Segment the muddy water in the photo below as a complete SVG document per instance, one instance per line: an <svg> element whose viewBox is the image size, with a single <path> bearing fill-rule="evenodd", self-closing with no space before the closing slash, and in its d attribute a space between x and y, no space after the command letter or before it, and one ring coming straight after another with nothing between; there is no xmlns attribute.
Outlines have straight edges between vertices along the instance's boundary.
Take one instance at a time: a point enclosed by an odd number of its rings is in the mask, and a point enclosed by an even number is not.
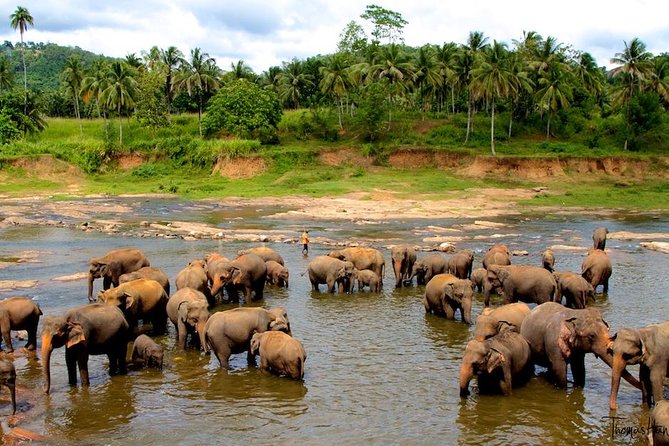
<svg viewBox="0 0 669 446"><path fill-rule="evenodd" d="M292 275L289 290L266 288L265 307L284 306L289 312L294 336L303 341L308 354L304 383L262 374L246 363L245 355L233 355L229 372L219 370L217 360L194 351L176 351L174 329L156 340L166 348L166 366L163 371L141 370L110 378L106 372L106 357L90 358L91 388L71 388L67 383L63 349L55 351L52 358L52 390L49 396L41 394L41 363L22 352L15 353L19 387L17 426L45 435L52 444L125 444L130 438L134 444L158 445L251 444L644 444L619 430L612 436L608 407L610 376L607 366L592 356L587 358L586 388L557 390L539 375L510 397L473 395L462 401L458 394L458 374L462 352L472 329L461 322L426 316L420 300L422 288L392 289L392 271L386 272L384 291L379 294L360 293L348 296L311 293L308 278L300 276L314 256L328 252L325 246L312 246L309 257L303 257L297 244L272 244L283 256ZM145 252L154 266L160 267L172 278L190 260L215 250L230 256L249 243L149 238L131 238L58 228L22 226L0 230L0 258L26 250L40 250L42 263L24 263L0 270L1 280L40 279L37 289L0 293L0 297L25 293L38 300L45 314L62 314L66 309L86 302L86 282L57 282L50 279L86 270L87 259L120 246L137 246ZM637 242L610 240L608 244L615 269L608 298L598 295L597 304L614 331L623 326L639 326L667 319L669 279L667 255L640 249ZM619 215L605 219L583 215L558 217L527 215L506 219L507 228L465 231L468 239L457 246L475 249L479 266L482 251L495 241L504 241L513 249L528 250L529 256L512 258L516 264L538 264L541 250L554 244L589 246L592 229L604 223L611 231L666 232L669 220ZM137 207L129 220L183 220L204 221L226 227L300 230L305 222L274 219L269 209L230 209L172 202L146 202ZM338 222L308 222L312 235L341 239L373 239L378 247L401 239L419 244L431 224L446 227L473 222L440 220L358 225ZM619 395L618 427L645 427L648 414L640 406L640 393L624 383ZM559 270L579 270L584 251L559 250L555 253ZM10 413L6 392L0 395L0 416L6 418ZM474 315L482 309L480 295L474 307ZM491 234L517 234L493 240Z"/></svg>

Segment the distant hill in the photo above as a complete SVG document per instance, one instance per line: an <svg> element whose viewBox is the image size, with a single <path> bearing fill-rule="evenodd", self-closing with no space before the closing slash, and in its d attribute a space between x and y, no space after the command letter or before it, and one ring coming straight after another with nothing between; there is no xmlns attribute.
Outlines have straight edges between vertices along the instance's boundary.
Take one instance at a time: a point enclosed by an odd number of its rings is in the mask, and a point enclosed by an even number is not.
<svg viewBox="0 0 669 446"><path fill-rule="evenodd" d="M25 52L28 88L43 91L55 91L59 89L61 80L60 76L66 60L72 55L77 55L85 68L90 67L93 61L102 56L76 47L66 47L51 43L44 43L26 42L27 47ZM0 47L0 56L8 57L15 68L16 76L15 83L23 85L23 68L19 44L6 41Z"/></svg>

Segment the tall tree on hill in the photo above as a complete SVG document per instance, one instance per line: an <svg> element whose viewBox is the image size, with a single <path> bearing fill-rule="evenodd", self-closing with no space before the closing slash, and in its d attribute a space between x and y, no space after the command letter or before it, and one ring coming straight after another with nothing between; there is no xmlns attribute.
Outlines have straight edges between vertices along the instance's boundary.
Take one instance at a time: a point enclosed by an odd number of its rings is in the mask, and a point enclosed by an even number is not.
<svg viewBox="0 0 669 446"><path fill-rule="evenodd" d="M539 79L539 88L536 93L537 102L541 110L547 112L547 120L546 139L550 139L550 132L551 118L561 109L567 108L572 100L573 82L570 71L563 69L561 65L552 65Z"/></svg>
<svg viewBox="0 0 669 446"><path fill-rule="evenodd" d="M23 37L29 26L34 26L34 19L26 7L18 6L14 13L10 15L10 24L14 30L19 29L21 38L22 50L21 50L24 73L24 92L25 90L24 98L27 107L27 72L25 60L25 46Z"/></svg>
<svg viewBox="0 0 669 446"><path fill-rule="evenodd" d="M371 33L374 40L379 44L383 38L388 39L388 43L392 44L398 41L403 42L402 34L404 26L409 23L404 19L400 13L380 7L380 6L372 4L373 5L367 5L364 13L360 17L371 22L374 27Z"/></svg>
<svg viewBox="0 0 669 446"><path fill-rule="evenodd" d="M173 89L174 76L183 62L185 61L183 53L179 49L174 46L171 46L160 52L160 58L165 70L165 92L167 99L168 115L171 114L172 104L174 96L174 87Z"/></svg>
<svg viewBox="0 0 669 446"><path fill-rule="evenodd" d="M418 91L419 99L419 104L423 121L425 118L425 114L429 101L425 98L429 96L434 96L441 83L441 76L440 67L437 60L434 47L428 44L422 46L415 52L413 63L415 69L414 76L415 86Z"/></svg>
<svg viewBox="0 0 669 446"><path fill-rule="evenodd" d="M64 69L62 73L62 78L67 91L72 95L74 101L75 115L79 123L80 131L80 135L83 135L83 129L81 121L80 108L80 97L84 75L84 70L80 60L77 56L72 55L65 63Z"/></svg>
<svg viewBox="0 0 669 446"><path fill-rule="evenodd" d="M277 75L278 85L278 93L281 100L287 105L291 106L297 110L300 106L300 101L303 95L303 90L312 87L314 84L312 75L306 72L305 63L297 59L293 59L288 63L284 62L282 71Z"/></svg>
<svg viewBox="0 0 669 446"><path fill-rule="evenodd" d="M338 115L339 129L343 129L342 117L343 111L343 96L351 86L349 75L349 66L348 59L345 53L339 52L326 57L325 65L320 68L321 78L320 86L321 90L324 94L331 94L335 96Z"/></svg>
<svg viewBox="0 0 669 446"><path fill-rule="evenodd" d="M124 107L129 108L134 105L137 86L137 81L133 76L133 72L132 68L122 61L114 61L111 65L110 69L107 75L107 84L105 88L101 93L101 101L108 107L117 111L119 122L119 143L122 147L122 111Z"/></svg>
<svg viewBox="0 0 669 446"><path fill-rule="evenodd" d="M465 143L467 143L470 135L473 131L474 96L470 87L472 80L471 72L479 64L480 54L487 46L487 42L488 38L484 36L483 32L477 31L471 31L468 36L467 43L463 49L459 58L457 68L458 77L460 85L467 88L467 101L468 105L467 124Z"/></svg>
<svg viewBox="0 0 669 446"><path fill-rule="evenodd" d="M104 117L105 123L107 116L106 111L103 107L101 99L101 93L106 89L108 82L107 74L109 71L109 67L107 62L104 57L100 57L94 61L90 69L82 81L82 96L84 103L88 103L92 98L95 102L98 117Z"/></svg>
<svg viewBox="0 0 669 446"><path fill-rule="evenodd" d="M10 62L7 57L0 57L0 93L10 90L14 83L14 71L12 67Z"/></svg>

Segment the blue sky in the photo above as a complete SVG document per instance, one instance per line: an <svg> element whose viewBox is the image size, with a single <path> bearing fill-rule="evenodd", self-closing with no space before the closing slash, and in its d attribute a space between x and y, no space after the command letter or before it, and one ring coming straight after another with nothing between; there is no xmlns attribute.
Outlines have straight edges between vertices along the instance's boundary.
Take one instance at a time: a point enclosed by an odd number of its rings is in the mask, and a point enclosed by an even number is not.
<svg viewBox="0 0 669 446"><path fill-rule="evenodd" d="M0 26L0 39L18 42L21 36L9 26L9 16L19 5L28 8L36 23L24 37L28 41L57 43L61 45L73 46L114 57L122 57L129 53L140 54L155 45L163 49L174 44L186 55L196 46L211 55L222 69L227 70L232 62L242 59L258 73L292 59L334 52L341 32L350 20L366 25L360 17L367 5L373 3L400 13L408 23L404 30L405 43L416 47L426 43L442 44L446 42L464 43L470 31L481 31L490 39L505 42L511 47L513 39L520 39L525 31L535 31L545 37L552 36L578 50L590 52L599 64L610 66L610 58L624 49L624 42L638 36L655 55L669 50L669 3L665 0L564 0L557 2L518 0L472 0L466 1L440 0L333 0L239 0L235 2L227 0L112 0L23 0L9 2L0 0L0 9L6 18L6 26Z"/></svg>

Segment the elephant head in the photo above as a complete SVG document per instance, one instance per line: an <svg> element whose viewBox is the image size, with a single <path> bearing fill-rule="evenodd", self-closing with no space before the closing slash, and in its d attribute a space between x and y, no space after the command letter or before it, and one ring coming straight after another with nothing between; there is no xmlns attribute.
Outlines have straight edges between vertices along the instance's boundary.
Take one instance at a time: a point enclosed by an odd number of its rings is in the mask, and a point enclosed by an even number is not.
<svg viewBox="0 0 669 446"><path fill-rule="evenodd" d="M611 410L617 409L617 395L622 375L628 365L638 364L642 362L647 352L647 342L652 342L651 337L648 339L642 339L642 333L638 330L625 328L621 328L615 335L611 337L608 346L608 350L613 356L612 374L610 400L609 406Z"/></svg>
<svg viewBox="0 0 669 446"><path fill-rule="evenodd" d="M16 373L15 368L13 362L9 360L4 358L0 358L0 386L5 386L9 388L13 412L12 411L13 416L16 412L16 388L15 384L16 380Z"/></svg>
<svg viewBox="0 0 669 446"><path fill-rule="evenodd" d="M499 265L489 265L487 269L488 273L486 278L492 289L498 288L503 286L504 281L509 277L510 273L507 269Z"/></svg>
<svg viewBox="0 0 669 446"><path fill-rule="evenodd" d="M475 285L468 279L456 279L456 282L449 282L444 285L444 289L442 307L445 308L448 303L446 298L458 303L462 309L462 315L464 322L471 324L471 315L472 299Z"/></svg>
<svg viewBox="0 0 669 446"><path fill-rule="evenodd" d="M213 281L211 289L211 295L216 296L220 292L222 288L230 284L239 284L240 279L242 272L238 267L230 263L226 263L225 265L221 266L217 274L213 277Z"/></svg>
<svg viewBox="0 0 669 446"><path fill-rule="evenodd" d="M292 335L290 324L286 310L282 307L278 307L268 311L270 314L270 322L267 330L274 331L282 331L290 335Z"/></svg>
<svg viewBox="0 0 669 446"><path fill-rule="evenodd" d="M147 349L146 353L147 357L146 362L146 366L161 369L163 368L163 364L164 354L163 349L158 346L152 346Z"/></svg>
<svg viewBox="0 0 669 446"><path fill-rule="evenodd" d="M89 263L88 286L88 297L89 301L92 301L93 285L94 279L99 278L111 276L108 271L109 265L106 263L95 259L91 259Z"/></svg>
<svg viewBox="0 0 669 446"><path fill-rule="evenodd" d="M412 268L411 275L409 280L413 280L414 277L423 278L426 274L428 269L426 264L419 260L414 263L414 264Z"/></svg>
<svg viewBox="0 0 669 446"><path fill-rule="evenodd" d="M42 356L44 383L44 390L48 395L50 388L50 360L51 354L54 348L59 348L65 345L68 348L86 341L86 337L82 326L77 323L66 321L63 317L49 316L44 318L41 334L42 342Z"/></svg>
<svg viewBox="0 0 669 446"><path fill-rule="evenodd" d="M261 333L255 332L254 333L250 342L250 348L249 353L252 355L258 355L259 353L260 346L260 342L262 335Z"/></svg>
<svg viewBox="0 0 669 446"><path fill-rule="evenodd" d="M177 317L180 325L183 324L192 327L199 336L200 344L203 348L206 346L205 333L205 325L210 315L207 302L202 300L185 300L179 304L177 311Z"/></svg>
<svg viewBox="0 0 669 446"><path fill-rule="evenodd" d="M471 380L475 375L479 375L483 373L491 374L494 370L502 365L506 360L503 353L483 342L476 340L472 340L467 344L460 371L460 396L465 397L470 394L468 388Z"/></svg>

